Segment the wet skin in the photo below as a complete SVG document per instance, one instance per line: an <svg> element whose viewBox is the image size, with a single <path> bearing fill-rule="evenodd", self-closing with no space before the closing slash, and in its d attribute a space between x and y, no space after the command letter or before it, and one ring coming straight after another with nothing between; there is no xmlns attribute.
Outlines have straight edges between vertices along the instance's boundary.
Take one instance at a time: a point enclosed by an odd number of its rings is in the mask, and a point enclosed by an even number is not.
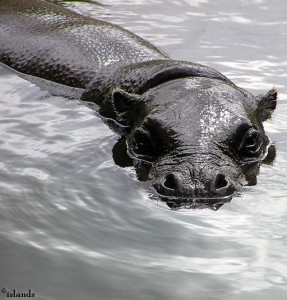
<svg viewBox="0 0 287 300"><path fill-rule="evenodd" d="M115 146L114 156L117 163L119 156L116 152L129 154L121 159L121 166L133 164L140 180L150 180L157 194L172 207L186 205L190 207L201 207L208 206L218 208L246 184L255 184L261 162L268 157L270 142L264 131L262 122L270 118L276 106L277 91L273 88L265 95L255 96L240 88L219 72L208 67L194 63L172 60L151 44L130 32L112 24L82 16L56 5L39 0L0 0L0 62L20 72L23 77L30 75L79 89L82 93L81 100L90 104L96 104L103 119L109 126L121 135L119 147Z"/></svg>

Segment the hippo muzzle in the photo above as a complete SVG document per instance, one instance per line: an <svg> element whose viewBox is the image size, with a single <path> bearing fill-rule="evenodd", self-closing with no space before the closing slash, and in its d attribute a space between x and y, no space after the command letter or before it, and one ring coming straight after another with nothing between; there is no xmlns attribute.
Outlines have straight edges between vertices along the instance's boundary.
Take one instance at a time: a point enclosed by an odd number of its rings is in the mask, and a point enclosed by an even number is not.
<svg viewBox="0 0 287 300"><path fill-rule="evenodd" d="M175 197L185 199L201 200L206 198L213 199L218 199L227 197L231 197L238 188L243 185L246 181L240 169L230 160L229 166L219 166L210 156L212 155L200 155L200 157L196 156L191 156L188 162L173 164L163 164L162 167L155 165L151 170L151 178L155 178L153 186L159 195L163 197ZM218 157L214 159L218 161Z"/></svg>

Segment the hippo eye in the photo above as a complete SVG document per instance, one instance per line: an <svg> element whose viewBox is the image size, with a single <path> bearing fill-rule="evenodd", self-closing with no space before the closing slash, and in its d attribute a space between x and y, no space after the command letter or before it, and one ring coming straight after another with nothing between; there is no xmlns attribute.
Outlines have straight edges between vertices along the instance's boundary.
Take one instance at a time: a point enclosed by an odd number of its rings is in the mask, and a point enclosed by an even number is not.
<svg viewBox="0 0 287 300"><path fill-rule="evenodd" d="M250 128L245 134L242 141L240 145L240 149L241 153L245 156L257 156L260 154L262 145L262 139L258 130L254 129L255 128Z"/></svg>
<svg viewBox="0 0 287 300"><path fill-rule="evenodd" d="M152 155L153 153L154 147L149 131L143 128L140 128L135 131L133 138L133 147L136 154L148 155Z"/></svg>

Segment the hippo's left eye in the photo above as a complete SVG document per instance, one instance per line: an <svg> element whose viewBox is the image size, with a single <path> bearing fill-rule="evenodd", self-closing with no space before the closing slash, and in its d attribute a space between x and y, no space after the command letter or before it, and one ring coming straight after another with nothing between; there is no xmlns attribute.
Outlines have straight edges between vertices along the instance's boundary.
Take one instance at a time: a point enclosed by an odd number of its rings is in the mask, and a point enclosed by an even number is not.
<svg viewBox="0 0 287 300"><path fill-rule="evenodd" d="M242 141L240 145L240 152L245 156L258 156L261 152L262 143L262 139L260 133L254 128L250 128L245 134Z"/></svg>

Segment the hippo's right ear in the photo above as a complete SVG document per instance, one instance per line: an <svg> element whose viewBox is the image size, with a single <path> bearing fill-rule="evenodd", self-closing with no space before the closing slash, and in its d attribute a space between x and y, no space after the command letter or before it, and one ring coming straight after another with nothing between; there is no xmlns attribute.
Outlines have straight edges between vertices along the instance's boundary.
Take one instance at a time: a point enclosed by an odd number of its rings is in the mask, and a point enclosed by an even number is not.
<svg viewBox="0 0 287 300"><path fill-rule="evenodd" d="M112 93L112 103L115 110L118 114L123 114L129 112L134 109L137 104L138 102L139 104L140 96L136 94L132 94L125 91L121 89L117 88L118 89L114 89Z"/></svg>
<svg viewBox="0 0 287 300"><path fill-rule="evenodd" d="M277 90L274 88L273 87L266 95L262 95L258 97L258 106L262 121L266 121L267 119L271 118L271 116L276 107L277 103Z"/></svg>

